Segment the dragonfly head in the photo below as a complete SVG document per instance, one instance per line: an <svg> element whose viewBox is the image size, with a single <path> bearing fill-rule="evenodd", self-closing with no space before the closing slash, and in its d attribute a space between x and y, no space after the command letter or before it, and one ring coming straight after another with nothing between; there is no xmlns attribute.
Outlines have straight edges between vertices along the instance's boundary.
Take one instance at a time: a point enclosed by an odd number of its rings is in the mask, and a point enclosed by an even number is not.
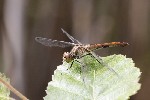
<svg viewBox="0 0 150 100"><path fill-rule="evenodd" d="M68 52L64 52L63 57L63 61L66 61L68 63L72 61L73 60L72 55Z"/></svg>

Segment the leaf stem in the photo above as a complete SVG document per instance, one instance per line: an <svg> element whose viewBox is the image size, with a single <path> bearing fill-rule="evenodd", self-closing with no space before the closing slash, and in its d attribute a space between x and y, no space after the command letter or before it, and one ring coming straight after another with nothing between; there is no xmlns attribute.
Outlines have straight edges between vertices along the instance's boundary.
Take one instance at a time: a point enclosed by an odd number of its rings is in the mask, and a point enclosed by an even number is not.
<svg viewBox="0 0 150 100"><path fill-rule="evenodd" d="M21 99L24 100L28 100L25 96L18 91L10 84L4 80L0 77L0 82L1 82L10 90L15 94Z"/></svg>

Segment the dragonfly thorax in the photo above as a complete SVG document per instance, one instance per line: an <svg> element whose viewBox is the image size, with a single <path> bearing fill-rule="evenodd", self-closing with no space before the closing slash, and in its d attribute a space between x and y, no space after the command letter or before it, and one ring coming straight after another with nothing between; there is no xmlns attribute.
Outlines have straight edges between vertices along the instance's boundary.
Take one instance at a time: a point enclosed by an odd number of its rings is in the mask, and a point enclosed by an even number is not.
<svg viewBox="0 0 150 100"><path fill-rule="evenodd" d="M70 52L64 52L63 56L63 60L69 63L70 62L75 59L77 59L81 57L84 53L88 52L87 48L84 47L86 46L81 45L77 45L75 46L74 46Z"/></svg>
<svg viewBox="0 0 150 100"><path fill-rule="evenodd" d="M85 52L88 52L87 48L83 45L76 45L78 46L74 46L71 51L70 53L75 56L76 56L76 59L78 56L82 56Z"/></svg>

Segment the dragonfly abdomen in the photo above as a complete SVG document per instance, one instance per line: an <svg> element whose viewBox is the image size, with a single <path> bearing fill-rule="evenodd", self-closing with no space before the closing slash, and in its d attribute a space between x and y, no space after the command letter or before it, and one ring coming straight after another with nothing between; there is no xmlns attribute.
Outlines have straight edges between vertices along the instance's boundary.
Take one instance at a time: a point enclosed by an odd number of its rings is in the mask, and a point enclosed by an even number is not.
<svg viewBox="0 0 150 100"><path fill-rule="evenodd" d="M110 43L96 44L91 44L87 46L87 49L92 51L103 48L114 47L119 46L123 47L129 45L127 42L110 42Z"/></svg>

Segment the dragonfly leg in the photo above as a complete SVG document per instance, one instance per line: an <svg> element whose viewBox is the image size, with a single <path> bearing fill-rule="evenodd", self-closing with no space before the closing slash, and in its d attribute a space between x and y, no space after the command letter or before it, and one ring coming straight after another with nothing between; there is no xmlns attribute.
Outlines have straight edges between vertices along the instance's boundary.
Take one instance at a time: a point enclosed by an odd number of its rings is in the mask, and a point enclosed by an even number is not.
<svg viewBox="0 0 150 100"><path fill-rule="evenodd" d="M84 83L85 83L85 78L84 73L86 68L84 64L78 60L76 58L74 61L78 62L81 66L80 74L83 74L81 76Z"/></svg>
<svg viewBox="0 0 150 100"><path fill-rule="evenodd" d="M81 62L76 59L74 60L73 60L69 68L72 68L74 61L78 62L83 68L84 66ZM67 70L68 70L68 69L67 68ZM81 71L80 72L81 74Z"/></svg>
<svg viewBox="0 0 150 100"><path fill-rule="evenodd" d="M75 61L79 63L81 66L81 68L80 75L82 71L82 67L84 67L84 64L79 61L78 61L76 58L73 62ZM73 64L71 64L70 68L71 68Z"/></svg>
<svg viewBox="0 0 150 100"><path fill-rule="evenodd" d="M70 66L70 68L72 68L74 61L75 60L73 60Z"/></svg>

